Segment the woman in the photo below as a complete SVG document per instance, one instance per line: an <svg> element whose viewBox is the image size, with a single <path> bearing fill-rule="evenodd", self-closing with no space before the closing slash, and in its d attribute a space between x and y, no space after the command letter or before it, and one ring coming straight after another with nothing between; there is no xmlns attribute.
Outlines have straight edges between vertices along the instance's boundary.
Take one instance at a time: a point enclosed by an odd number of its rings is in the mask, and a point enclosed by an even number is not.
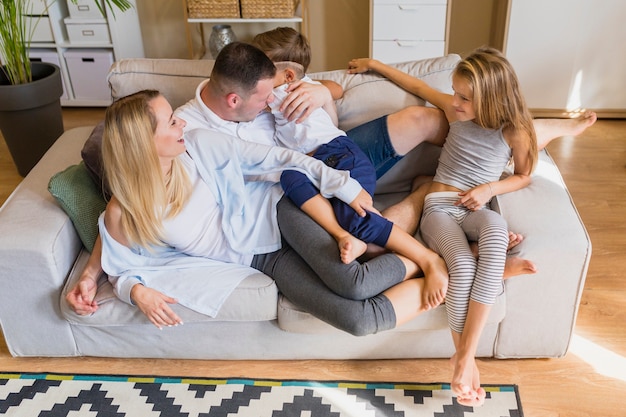
<svg viewBox="0 0 626 417"><path fill-rule="evenodd" d="M149 285L152 272L182 262L182 268L218 267L224 263L250 266L272 276L285 296L292 294L308 311L335 326L353 334L367 334L392 328L409 320L421 312L420 302L423 280L409 279L419 272L415 264L394 255L381 256L363 265L356 262L346 265L333 261L326 264L318 260L337 250L331 238L286 200L281 200L278 218L286 241L295 243L304 255L318 258L315 271L288 245L281 245L276 222L276 197L270 191L278 186L259 183L266 188L259 192L259 184L244 183L244 175L283 169L304 169L326 195L341 198L362 213L371 203L371 198L344 172L336 171L309 157L283 148L270 148L206 131L194 130L183 138L184 121L173 114L169 103L156 91L144 91L117 101L107 110L103 140L103 155L106 174L113 196L100 220L101 236L77 285L67 295L67 301L78 314L91 314L99 308L94 302L97 279L103 268L113 278L116 294L124 300L135 305L158 327L183 324L168 305L177 302L174 297ZM214 290L221 298L245 276L246 271L236 271L239 278L219 278L232 280L225 289ZM343 284L332 283L348 276L352 278ZM130 268L125 262L135 262ZM259 216L267 221L256 221Z"/></svg>

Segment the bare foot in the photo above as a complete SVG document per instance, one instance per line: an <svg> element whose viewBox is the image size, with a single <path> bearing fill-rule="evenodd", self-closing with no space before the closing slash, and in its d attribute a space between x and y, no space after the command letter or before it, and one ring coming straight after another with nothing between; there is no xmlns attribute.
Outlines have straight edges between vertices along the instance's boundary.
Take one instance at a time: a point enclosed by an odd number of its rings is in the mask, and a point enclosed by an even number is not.
<svg viewBox="0 0 626 417"><path fill-rule="evenodd" d="M436 307L444 301L447 292L449 276L445 261L438 255L433 252L434 256L426 262L420 264L420 266L423 271L425 280L422 298L422 305L425 310L428 310Z"/></svg>
<svg viewBox="0 0 626 417"><path fill-rule="evenodd" d="M522 242L524 238L523 235L509 231L509 243L507 249L508 251Z"/></svg>
<svg viewBox="0 0 626 417"><path fill-rule="evenodd" d="M480 385L480 374L474 358L472 357L461 361L456 354L451 360L453 367L453 376L451 386L453 392L457 397L457 402L462 405L474 407L483 405L486 397L486 393Z"/></svg>
<svg viewBox="0 0 626 417"><path fill-rule="evenodd" d="M517 275L532 274L536 273L537 271L536 265L531 261L523 258L510 256L506 260L505 267L503 275L503 279L507 279Z"/></svg>
<svg viewBox="0 0 626 417"><path fill-rule="evenodd" d="M367 249L367 244L359 239L349 234L347 234L342 237L338 239L338 246L339 248L341 261L345 264L349 264L363 254L364 254Z"/></svg>
<svg viewBox="0 0 626 417"><path fill-rule="evenodd" d="M582 114L574 119L574 123L571 128L570 134L575 136L580 134L597 121L597 114L592 111L587 111Z"/></svg>
<svg viewBox="0 0 626 417"><path fill-rule="evenodd" d="M509 232L509 242L507 250L509 250L521 243L524 240L523 235L512 232ZM478 243L473 241L469 242L471 251L474 257L474 258L478 259L479 254L478 247Z"/></svg>

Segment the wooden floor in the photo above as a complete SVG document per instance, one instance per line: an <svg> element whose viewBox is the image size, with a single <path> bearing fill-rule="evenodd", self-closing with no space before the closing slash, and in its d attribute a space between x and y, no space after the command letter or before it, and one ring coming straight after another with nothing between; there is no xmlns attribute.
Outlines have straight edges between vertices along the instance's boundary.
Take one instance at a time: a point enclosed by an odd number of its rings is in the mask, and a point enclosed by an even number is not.
<svg viewBox="0 0 626 417"><path fill-rule="evenodd" d="M593 252L572 345L567 357L558 359L510 360L483 359L479 361L483 383L513 383L519 385L525 416L611 417L626 416L626 273L626 120L601 120L581 136L558 138L547 147L560 168L592 240ZM451 373L446 360L334 361L285 361L281 362L239 361L130 360L91 358L12 358L0 337L0 371L17 371L136 374L188 376L286 378L341 380L435 382L448 381ZM0 203L21 180L8 156L4 143L0 143ZM67 128L79 125L94 124L102 118L101 110L73 109L65 111Z"/></svg>

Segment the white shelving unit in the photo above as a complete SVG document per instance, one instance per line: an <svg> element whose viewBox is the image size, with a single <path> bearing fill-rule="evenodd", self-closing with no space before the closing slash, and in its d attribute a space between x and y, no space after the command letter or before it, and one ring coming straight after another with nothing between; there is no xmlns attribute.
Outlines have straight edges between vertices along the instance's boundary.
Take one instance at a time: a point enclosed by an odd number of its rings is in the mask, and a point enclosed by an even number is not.
<svg viewBox="0 0 626 417"><path fill-rule="evenodd" d="M34 8L33 13L41 13L41 20L37 16L33 21L38 20L36 33L31 44L31 56L42 61L54 63L60 67L65 91L60 103L64 106L108 106L111 102L110 93L107 97L108 86L106 80L106 75L113 61L125 58L136 58L145 57L135 0L129 0L133 7L126 12L106 10L106 17L86 18L71 16L70 7L77 8L72 4L68 7L69 0L40 0L33 2ZM96 8L94 0L79 0L78 6ZM85 56L78 63L74 61L78 54Z"/></svg>
<svg viewBox="0 0 626 417"><path fill-rule="evenodd" d="M205 43L207 39L205 38L204 24L240 24L265 23L277 26L284 24L291 24L295 23L300 25L300 30L304 32L304 17L306 9L306 0L300 0L296 12L298 15L298 9L301 16L296 16L288 18L189 18L187 12L187 2L184 0L183 4L185 16L187 23L187 36L189 52L192 59L201 59L205 58L214 59L207 53ZM199 24L202 50L197 52L194 49L191 33L189 26L191 24Z"/></svg>
<svg viewBox="0 0 626 417"><path fill-rule="evenodd" d="M370 0L370 56L385 63L394 63L440 56L444 55L447 49L449 10L448 0Z"/></svg>

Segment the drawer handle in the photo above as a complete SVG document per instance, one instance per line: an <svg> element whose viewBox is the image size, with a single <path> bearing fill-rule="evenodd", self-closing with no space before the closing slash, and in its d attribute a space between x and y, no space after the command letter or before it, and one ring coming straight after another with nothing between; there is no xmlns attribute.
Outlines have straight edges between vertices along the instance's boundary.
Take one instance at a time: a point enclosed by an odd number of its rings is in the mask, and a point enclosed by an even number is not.
<svg viewBox="0 0 626 417"><path fill-rule="evenodd" d="M393 41L400 47L414 47L418 45L419 43L420 42L412 41L403 41L396 39Z"/></svg>
<svg viewBox="0 0 626 417"><path fill-rule="evenodd" d="M404 11L415 11L419 10L420 6L416 5L405 5L399 4L398 6L399 10Z"/></svg>
<svg viewBox="0 0 626 417"><path fill-rule="evenodd" d="M84 12L88 12L90 10L90 6L88 5L78 5L77 7L78 11Z"/></svg>
<svg viewBox="0 0 626 417"><path fill-rule="evenodd" d="M92 30L82 30L82 35L85 36L94 36L95 34L96 33Z"/></svg>

